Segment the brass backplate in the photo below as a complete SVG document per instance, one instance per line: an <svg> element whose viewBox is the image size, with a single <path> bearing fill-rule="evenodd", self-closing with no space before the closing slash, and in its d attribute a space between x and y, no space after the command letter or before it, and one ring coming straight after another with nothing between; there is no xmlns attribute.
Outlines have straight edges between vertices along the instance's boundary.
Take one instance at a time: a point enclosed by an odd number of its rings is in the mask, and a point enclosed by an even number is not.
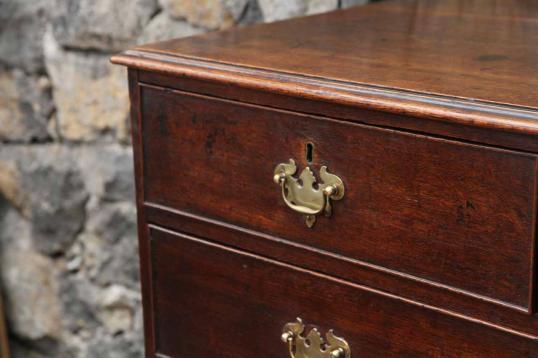
<svg viewBox="0 0 538 358"><path fill-rule="evenodd" d="M297 179L294 175L297 171L297 167L294 160L290 158L289 163L281 163L276 166L274 172L274 181L281 186L282 197L287 206L295 211L304 215L308 227L312 227L316 221L316 216L323 212L328 217L332 215L332 207L331 200L339 200L343 198L344 194L344 186L342 180L336 175L329 173L326 166L322 166L319 173L320 180L319 184L313 172L309 167L305 167Z"/></svg>
<svg viewBox="0 0 538 358"><path fill-rule="evenodd" d="M351 358L351 351L347 342L342 338L335 336L332 330L328 331L324 340L316 328L311 329L306 336L304 334L305 326L301 319L297 318L296 322L291 322L284 325L283 332L281 337L284 342L288 344L289 353L291 358Z"/></svg>

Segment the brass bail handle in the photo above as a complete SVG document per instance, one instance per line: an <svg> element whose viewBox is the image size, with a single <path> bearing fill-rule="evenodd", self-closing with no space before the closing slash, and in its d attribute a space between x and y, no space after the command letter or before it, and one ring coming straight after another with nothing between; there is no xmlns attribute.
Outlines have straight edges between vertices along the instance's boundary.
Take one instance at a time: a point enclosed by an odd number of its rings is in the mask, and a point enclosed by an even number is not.
<svg viewBox="0 0 538 358"><path fill-rule="evenodd" d="M296 322L291 322L284 325L281 337L282 341L288 344L289 353L291 358L351 358L351 351L348 343L342 338L335 336L332 330L328 331L324 339L315 327L304 337L305 326L301 319L297 318Z"/></svg>
<svg viewBox="0 0 538 358"><path fill-rule="evenodd" d="M307 226L311 228L315 224L317 215L323 212L329 218L332 214L332 207L331 200L339 200L343 198L344 194L344 186L342 180L336 175L329 173L326 166L321 167L319 175L321 182L317 183L316 177L310 168L306 167L301 173L298 179L293 176L297 171L297 167L294 160L290 158L289 163L281 163L276 166L274 172L274 182L280 185L283 199L287 206L295 211L305 215Z"/></svg>

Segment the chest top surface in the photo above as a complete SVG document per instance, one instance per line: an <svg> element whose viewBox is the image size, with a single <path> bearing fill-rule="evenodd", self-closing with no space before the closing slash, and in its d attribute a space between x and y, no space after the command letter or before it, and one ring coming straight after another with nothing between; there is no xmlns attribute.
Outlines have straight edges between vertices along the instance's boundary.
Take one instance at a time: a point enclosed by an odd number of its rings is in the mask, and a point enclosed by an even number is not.
<svg viewBox="0 0 538 358"><path fill-rule="evenodd" d="M160 70L157 62L186 66L199 71L219 71L241 73L242 78L269 78L273 82L304 85L330 92L338 91L356 95L361 92L380 97L386 96L404 106L412 107L419 103L427 108L416 109L417 113L426 111L428 115L438 116L437 106L449 111L455 119L463 109L478 108L478 115L472 119L474 124L485 121L494 126L502 126L503 119L510 118L505 128L523 128L527 133L538 134L538 1L532 0L388 0L361 7L268 24L263 24L141 46L114 58L114 62L151 70Z"/></svg>

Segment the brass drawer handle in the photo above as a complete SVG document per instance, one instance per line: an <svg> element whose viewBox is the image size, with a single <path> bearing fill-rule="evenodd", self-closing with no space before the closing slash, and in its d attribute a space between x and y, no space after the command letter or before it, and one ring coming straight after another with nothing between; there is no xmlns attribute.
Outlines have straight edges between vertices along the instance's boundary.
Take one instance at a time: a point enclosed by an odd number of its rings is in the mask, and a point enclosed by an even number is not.
<svg viewBox="0 0 538 358"><path fill-rule="evenodd" d="M283 199L287 206L296 211L306 216L306 225L311 228L315 223L317 214L324 212L327 217L331 216L332 212L331 200L339 200L343 198L344 194L344 186L342 180L337 176L328 172L326 166L322 166L320 170L319 176L322 182L318 184L311 169L307 167L303 170L298 179L293 176L297 172L297 167L294 160L290 158L289 163L281 163L276 166L274 172L274 182L280 185Z"/></svg>
<svg viewBox="0 0 538 358"><path fill-rule="evenodd" d="M283 332L281 337L283 342L288 344L289 351L291 358L351 358L351 352L348 344L345 340L334 335L332 330L328 331L326 335L326 342L321 336L318 330L314 327L306 336L302 336L305 326L299 317L296 322L287 323L283 328Z"/></svg>

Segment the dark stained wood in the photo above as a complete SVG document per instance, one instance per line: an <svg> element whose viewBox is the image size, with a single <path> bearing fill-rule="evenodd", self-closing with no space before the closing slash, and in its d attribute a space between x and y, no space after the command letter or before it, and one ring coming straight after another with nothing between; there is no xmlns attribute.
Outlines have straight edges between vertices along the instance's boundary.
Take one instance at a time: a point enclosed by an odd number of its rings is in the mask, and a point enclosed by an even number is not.
<svg viewBox="0 0 538 358"><path fill-rule="evenodd" d="M2 292L0 289L0 358L9 358L10 356L8 336L7 326L6 325L4 313L3 300L2 296Z"/></svg>
<svg viewBox="0 0 538 358"><path fill-rule="evenodd" d="M502 1L472 0L409 0L381 2L372 6L266 25L209 34L202 37L182 39L142 46L141 50L188 57L283 72L405 90L508 104L538 109L538 77L531 75L538 73L538 5L536 1L506 0ZM482 7L481 11L467 12Z"/></svg>
<svg viewBox="0 0 538 358"><path fill-rule="evenodd" d="M291 95L438 120L533 134L538 134L538 76L532 75L538 73L538 2L531 0L486 1L482 0L403 0L382 2L366 7L217 33L143 46L114 58L114 62L152 71L206 79ZM483 6L483 13L465 11Z"/></svg>
<svg viewBox="0 0 538 358"><path fill-rule="evenodd" d="M155 353L153 324L152 297L152 291L150 251L147 228L147 224L144 209L144 180L142 146L142 119L140 111L140 88L138 85L138 71L133 69L129 69L128 74L130 100L131 128L131 135L133 147L134 165L136 196L138 237L140 268L144 322L145 356L148 358L153 357Z"/></svg>
<svg viewBox="0 0 538 358"><path fill-rule="evenodd" d="M354 357L538 357L537 342L520 336L506 334L490 327L450 317L446 315L371 289L253 255L201 241L193 237L163 231L154 227L150 229L153 264L155 326L158 333L156 343L158 352L171 357L286 357L288 348L280 341L281 326L299 316L324 332L332 328L349 342Z"/></svg>
<svg viewBox="0 0 538 358"><path fill-rule="evenodd" d="M457 290L451 290L441 285L434 285L421 279L413 279L409 276L359 260L342 260L342 257L307 246L219 221L147 203L145 209L149 222L174 230L179 231L248 252L252 252L290 264L309 269L313 268L319 272L390 293L402 298L420 302L443 311L469 319L489 323L507 331L511 330L531 336L538 341L538 321L535 316L523 311L514 311L513 307L500 305L472 295L463 295Z"/></svg>
<svg viewBox="0 0 538 358"><path fill-rule="evenodd" d="M511 305L518 309L530 310L530 289L534 234L536 157L532 155L432 138L264 108L144 86L142 92L143 135L145 183L145 201L217 219L341 255L343 259L357 259L452 288ZM325 165L342 179L347 187L345 199L334 204L334 218L320 218L313 229L306 228L303 217L289 209L282 201L278 186L272 183L273 170L277 164L294 157L302 170L306 165L304 150L307 141L315 145L313 169Z"/></svg>
<svg viewBox="0 0 538 358"><path fill-rule="evenodd" d="M358 108L352 104L342 105L329 102L289 96L289 95L235 86L220 82L199 80L184 76L166 75L154 72L140 71L139 76L141 83L176 89L184 91L208 95L213 97L236 100L242 102L282 109L286 109L307 114L315 114L357 123L373 125L386 128L410 130L416 133L425 133L453 139L460 139L470 142L531 152L538 153L538 135L520 134L508 131L500 131L496 129L478 127L471 124L463 125L451 122L441 121L381 111L377 111L367 108Z"/></svg>
<svg viewBox="0 0 538 358"><path fill-rule="evenodd" d="M136 182L146 357L286 357L286 347L278 340L282 324L300 316L324 330L332 328L351 342L354 357L538 357L536 234L538 127L538 2L532 0L389 0L360 8L137 47L112 58L112 62L128 66ZM301 169L306 165L303 150L308 141L315 144L313 169L326 165L346 183L346 197L335 204L333 218L320 218L314 229L307 229L303 218L285 206L272 179L275 165L294 157Z"/></svg>

